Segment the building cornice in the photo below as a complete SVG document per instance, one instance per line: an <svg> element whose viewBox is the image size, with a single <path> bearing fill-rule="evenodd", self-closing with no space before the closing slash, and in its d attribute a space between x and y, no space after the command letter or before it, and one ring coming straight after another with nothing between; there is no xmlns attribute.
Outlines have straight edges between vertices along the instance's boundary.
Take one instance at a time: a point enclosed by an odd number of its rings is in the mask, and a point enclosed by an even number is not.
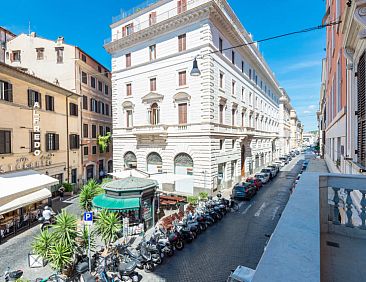
<svg viewBox="0 0 366 282"><path fill-rule="evenodd" d="M49 82L38 77L29 74L16 68L0 62L0 73L2 73L21 80L31 83L40 87L46 88L50 90L64 95L68 97L73 96L80 97L82 96L74 92L70 91L55 84Z"/></svg>

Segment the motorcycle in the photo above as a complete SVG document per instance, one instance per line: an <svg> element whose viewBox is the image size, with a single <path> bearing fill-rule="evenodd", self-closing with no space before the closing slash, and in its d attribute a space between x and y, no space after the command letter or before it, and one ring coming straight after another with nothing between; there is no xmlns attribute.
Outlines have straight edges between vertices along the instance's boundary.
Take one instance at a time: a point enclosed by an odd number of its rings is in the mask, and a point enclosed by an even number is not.
<svg viewBox="0 0 366 282"><path fill-rule="evenodd" d="M3 277L4 275L4 278L5 282L11 281L15 281L23 276L23 272L22 270L10 271L10 267L8 267L6 271L5 270Z"/></svg>
<svg viewBox="0 0 366 282"><path fill-rule="evenodd" d="M168 238L163 238L162 232L159 232L156 228L155 230L149 241L151 244L155 244L166 256L170 257L174 255L174 246L170 243Z"/></svg>
<svg viewBox="0 0 366 282"><path fill-rule="evenodd" d="M174 231L179 234L182 239L183 240L188 243L191 243L193 240L195 238L193 233L186 227L181 226L183 225L179 225L175 223L173 224L174 228Z"/></svg>
<svg viewBox="0 0 366 282"><path fill-rule="evenodd" d="M94 276L92 276L88 270L89 270L89 263L87 262L82 262L78 264L77 264L75 268L76 272L80 275L80 281L83 282L95 282L96 280Z"/></svg>
<svg viewBox="0 0 366 282"><path fill-rule="evenodd" d="M118 268L119 278L123 281L128 281L137 282L139 281L139 277L137 272L135 271L137 267L137 266L136 262L132 261L128 262L123 262L119 264Z"/></svg>
<svg viewBox="0 0 366 282"><path fill-rule="evenodd" d="M142 245L141 244L140 250L136 253L134 253L130 250L128 248L129 245L118 245L117 247L120 254L124 255L124 262L128 262L132 261L136 262L136 264L137 268L146 270L144 271L147 272L153 272L155 268L155 264L152 260L152 255L151 253L147 251L146 246Z"/></svg>

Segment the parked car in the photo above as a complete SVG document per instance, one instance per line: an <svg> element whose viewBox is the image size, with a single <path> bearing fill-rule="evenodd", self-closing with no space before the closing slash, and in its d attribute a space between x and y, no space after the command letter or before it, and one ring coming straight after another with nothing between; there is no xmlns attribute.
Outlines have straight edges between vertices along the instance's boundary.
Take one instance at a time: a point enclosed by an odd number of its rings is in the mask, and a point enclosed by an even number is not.
<svg viewBox="0 0 366 282"><path fill-rule="evenodd" d="M257 189L257 192L263 185L263 184L261 180L257 178L253 177L250 177L246 179L246 182L253 184Z"/></svg>
<svg viewBox="0 0 366 282"><path fill-rule="evenodd" d="M233 195L234 199L240 199L249 200L256 194L257 190L255 186L253 184L245 182L240 182L242 183L237 183L233 188L232 193L232 197Z"/></svg>
<svg viewBox="0 0 366 282"><path fill-rule="evenodd" d="M279 170L278 166L274 164L270 165L268 165L267 168L273 169L273 170L275 174L275 176L278 174Z"/></svg>
<svg viewBox="0 0 366 282"><path fill-rule="evenodd" d="M258 173L254 175L254 177L259 179L261 180L263 184L265 184L269 181L270 177L269 174L265 173Z"/></svg>
<svg viewBox="0 0 366 282"><path fill-rule="evenodd" d="M272 169L268 168L263 168L261 171L261 173L265 173L269 174L270 178L271 179L275 177L275 173Z"/></svg>
<svg viewBox="0 0 366 282"><path fill-rule="evenodd" d="M287 157L283 156L284 157L280 157L279 160L282 161L286 166L289 162L289 161Z"/></svg>
<svg viewBox="0 0 366 282"><path fill-rule="evenodd" d="M296 154L293 150L292 152L291 150L290 155L292 158L296 157Z"/></svg>
<svg viewBox="0 0 366 282"><path fill-rule="evenodd" d="M285 166L285 162L280 160L276 161L275 160L274 164L277 164L281 167Z"/></svg>

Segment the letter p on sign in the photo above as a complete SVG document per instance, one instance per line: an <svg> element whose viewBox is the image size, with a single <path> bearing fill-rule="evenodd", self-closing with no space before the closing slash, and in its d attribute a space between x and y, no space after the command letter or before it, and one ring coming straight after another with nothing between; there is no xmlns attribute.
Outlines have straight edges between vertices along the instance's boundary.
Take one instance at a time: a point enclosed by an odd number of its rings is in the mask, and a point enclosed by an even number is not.
<svg viewBox="0 0 366 282"><path fill-rule="evenodd" d="M83 219L85 224L88 225L92 225L93 223L93 213L91 212L84 212L84 214Z"/></svg>

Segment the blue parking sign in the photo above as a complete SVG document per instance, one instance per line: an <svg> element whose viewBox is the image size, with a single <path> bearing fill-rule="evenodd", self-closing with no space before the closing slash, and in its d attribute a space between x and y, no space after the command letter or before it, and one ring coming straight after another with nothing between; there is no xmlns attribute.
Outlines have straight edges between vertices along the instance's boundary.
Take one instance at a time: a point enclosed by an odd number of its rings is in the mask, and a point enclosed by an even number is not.
<svg viewBox="0 0 366 282"><path fill-rule="evenodd" d="M92 224L93 222L93 213L91 212L84 212L83 219L85 224Z"/></svg>

